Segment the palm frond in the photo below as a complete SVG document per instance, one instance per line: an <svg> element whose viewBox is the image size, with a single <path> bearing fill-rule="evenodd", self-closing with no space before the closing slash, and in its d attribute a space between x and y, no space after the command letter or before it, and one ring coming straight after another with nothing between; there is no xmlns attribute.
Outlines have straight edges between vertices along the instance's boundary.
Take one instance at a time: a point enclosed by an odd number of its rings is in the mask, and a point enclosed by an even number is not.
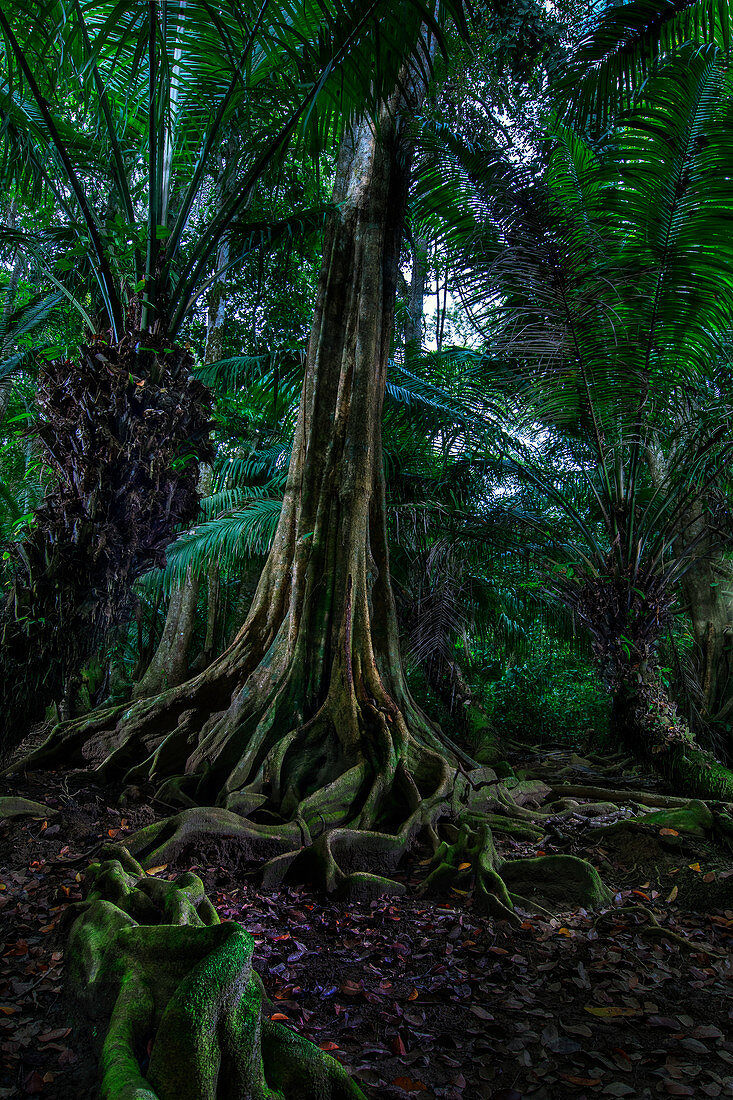
<svg viewBox="0 0 733 1100"><path fill-rule="evenodd" d="M164 570L146 574L144 585L162 583L166 591L183 582L188 571L197 576L205 576L212 560L216 560L223 575L237 570L249 556L267 553L274 537L282 506L282 498L250 497L246 505L203 521L190 530L182 534L167 549L167 563Z"/></svg>

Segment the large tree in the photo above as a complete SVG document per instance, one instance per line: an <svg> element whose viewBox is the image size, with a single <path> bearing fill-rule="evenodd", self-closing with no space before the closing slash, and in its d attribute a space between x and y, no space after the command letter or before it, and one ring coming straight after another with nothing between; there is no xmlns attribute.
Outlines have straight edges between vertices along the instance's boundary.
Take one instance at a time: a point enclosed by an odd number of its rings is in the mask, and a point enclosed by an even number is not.
<svg viewBox="0 0 733 1100"><path fill-rule="evenodd" d="M409 0L400 11L383 0L297 0L293 4L225 3L213 11L206 3L79 4L79 0L61 0L18 15L14 4L0 3L4 182L29 198L51 195L55 210L50 224L13 236L23 250L42 258L47 279L62 288L83 314L91 342L73 359L45 364L39 384L40 440L54 482L26 544L17 548L16 576L3 615L0 746L12 747L93 649L108 626L129 613L129 585L141 571L160 561L177 525L195 517L197 461L207 457L208 404L202 387L190 378L193 359L182 338L183 325L200 296L253 249L288 231L289 219L252 218L248 213L252 197L279 160L297 132L314 149L332 132L338 106L365 103L395 82L397 70L425 9L420 0ZM222 144L235 124L246 147L233 193L219 206L211 202L211 171Z"/></svg>
<svg viewBox="0 0 733 1100"><path fill-rule="evenodd" d="M126 775L128 782L165 781L164 798L217 803L251 818L249 834L288 847L330 824L347 824L357 848L369 847L368 866L375 867L374 844L364 840L366 830L388 830L395 843L372 833L387 865L399 856L408 837L431 824L450 795L454 774L463 754L448 746L412 700L404 679L389 572L381 420L411 156L410 122L424 91L424 75L433 47L433 33L415 29L417 64L404 69L397 88L374 115L360 118L342 140L303 387L283 508L275 538L246 623L230 648L199 677L154 699L100 714L58 729L34 762L48 761L58 750L96 764L104 772ZM344 877L329 856L322 869L330 886ZM342 831L337 839L350 848L354 846ZM354 885L364 887L364 877L357 872Z"/></svg>

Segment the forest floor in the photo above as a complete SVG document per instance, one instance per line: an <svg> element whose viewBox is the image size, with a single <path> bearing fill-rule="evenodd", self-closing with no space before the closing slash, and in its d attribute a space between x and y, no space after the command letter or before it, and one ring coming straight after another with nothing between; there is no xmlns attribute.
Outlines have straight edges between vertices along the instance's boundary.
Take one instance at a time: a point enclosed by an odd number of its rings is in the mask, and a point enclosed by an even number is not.
<svg viewBox="0 0 733 1100"><path fill-rule="evenodd" d="M715 909L707 901L733 895L733 859L699 839L670 835L665 850L656 841L609 849L586 825L537 844L496 837L505 855L514 859L542 850L571 852L589 857L616 892L613 906L599 914L579 910L556 917L524 911L520 928L474 912L471 894L453 891L448 898L418 898L412 889L427 872L428 853L417 850L401 876L409 888L405 896L342 906L298 887L264 892L257 887L253 867L234 866L223 848L211 851L199 862L150 870L164 878L189 867L202 877L222 919L236 919L256 938L255 960L271 1000L269 1015L285 1022L345 1063L370 1097L461 1100L587 1097L733 1097L733 907ZM44 819L0 822L0 1100L31 1095L53 1098L93 1096L96 1072L89 1029L75 1020L64 994L65 909L82 896L84 871L102 842L123 837L165 813L163 807L115 808L115 790L90 785L82 775L49 773L8 781L4 792L38 800L59 812ZM664 931L652 932L651 911Z"/></svg>

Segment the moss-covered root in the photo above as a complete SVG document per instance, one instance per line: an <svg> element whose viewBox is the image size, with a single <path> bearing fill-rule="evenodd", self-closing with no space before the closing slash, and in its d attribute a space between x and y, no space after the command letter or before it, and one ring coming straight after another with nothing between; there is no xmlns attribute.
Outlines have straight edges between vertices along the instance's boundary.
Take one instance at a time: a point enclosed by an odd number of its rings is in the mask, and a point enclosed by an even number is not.
<svg viewBox="0 0 733 1100"><path fill-rule="evenodd" d="M685 807L676 809L658 810L647 814L637 820L642 824L651 824L700 837L705 837L713 830L714 822L713 814L708 806L703 802L692 798Z"/></svg>
<svg viewBox="0 0 733 1100"><path fill-rule="evenodd" d="M457 889L466 889L475 882L474 902L477 907L495 916L517 921L506 885L497 869L501 862L496 851L490 827L485 823L478 824L475 829L465 820L459 828L458 836L453 844L443 843L436 852L433 861L433 867L421 887L421 893L442 892L451 887Z"/></svg>
<svg viewBox="0 0 733 1100"><path fill-rule="evenodd" d="M686 793L701 799L733 802L733 772L717 761L711 754L691 743L685 743L682 749L676 751L669 762L672 779Z"/></svg>
<svg viewBox="0 0 733 1100"><path fill-rule="evenodd" d="M221 925L199 879L189 872L170 882L150 878L123 847L106 853L115 856L88 868L89 893L71 930L68 953L71 988L97 1023L102 1039L100 1100L365 1100L340 1064L310 1043L263 1016L263 987L252 967L253 937L233 921ZM143 1064L149 1049L149 1065Z"/></svg>
<svg viewBox="0 0 733 1100"><path fill-rule="evenodd" d="M10 796L0 796L0 820L7 820L15 818L30 817L40 820L54 815L59 811L40 803L20 797Z"/></svg>
<svg viewBox="0 0 733 1100"><path fill-rule="evenodd" d="M476 906L493 915L518 921L514 908L515 901L524 905L538 903L559 912L580 907L591 909L610 903L613 895L603 883L597 871L587 861L568 855L554 855L504 862L497 852L489 824L472 815L463 819L453 843L443 843L434 856L432 869L421 887L423 893L475 887L474 897Z"/></svg>
<svg viewBox="0 0 733 1100"><path fill-rule="evenodd" d="M127 840L129 850L146 867L171 862L188 850L200 850L203 844L213 841L227 843L237 848L243 860L271 856L299 848L303 841L303 834L295 822L269 826L246 820L237 813L220 807L197 807L186 809L175 815L161 820L143 828Z"/></svg>
<svg viewBox="0 0 733 1100"><path fill-rule="evenodd" d="M579 908L592 909L610 904L613 894L604 884L596 869L587 861L574 856L561 854L506 862L501 867L501 876L512 895L525 899L536 900L558 912Z"/></svg>
<svg viewBox="0 0 733 1100"><path fill-rule="evenodd" d="M267 889L283 882L308 882L345 901L361 901L372 900L385 895L405 894L405 886L389 877L406 851L408 840L403 833L395 835L366 830L335 828L324 833L310 845L274 858L265 864L262 871L262 882Z"/></svg>

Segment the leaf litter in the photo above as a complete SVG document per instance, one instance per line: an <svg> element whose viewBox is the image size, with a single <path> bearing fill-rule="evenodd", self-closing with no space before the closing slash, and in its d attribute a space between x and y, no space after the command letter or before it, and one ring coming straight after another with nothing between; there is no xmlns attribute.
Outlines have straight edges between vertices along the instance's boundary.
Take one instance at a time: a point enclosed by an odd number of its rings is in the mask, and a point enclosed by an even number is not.
<svg viewBox="0 0 733 1100"><path fill-rule="evenodd" d="M447 1100L507 1100L603 1097L733 1097L733 911L681 908L676 890L684 874L701 881L712 872L719 880L727 871L691 858L663 868L641 861L635 866L578 836L578 844L617 889L613 907L600 916L579 910L556 917L521 910L519 928L475 912L471 891L442 898L417 898L411 889L426 874L429 852L417 849L403 874L407 895L345 906L298 886L263 892L243 869L186 862L152 869L163 877L189 867L202 876L222 920L239 920L255 938L255 963L271 1000L271 1014L346 1064L370 1098L438 1097ZM116 840L153 819L151 807L114 808L115 791L88 785L85 779L52 774L14 783L18 793L58 810L52 834L42 821L0 823L0 1100L37 1095L48 1098L93 1095L96 1077L91 1036L73 1017L63 994L64 910L82 897L84 868L113 830ZM536 855L537 847L498 837L506 856ZM648 936L650 912L664 934Z"/></svg>

